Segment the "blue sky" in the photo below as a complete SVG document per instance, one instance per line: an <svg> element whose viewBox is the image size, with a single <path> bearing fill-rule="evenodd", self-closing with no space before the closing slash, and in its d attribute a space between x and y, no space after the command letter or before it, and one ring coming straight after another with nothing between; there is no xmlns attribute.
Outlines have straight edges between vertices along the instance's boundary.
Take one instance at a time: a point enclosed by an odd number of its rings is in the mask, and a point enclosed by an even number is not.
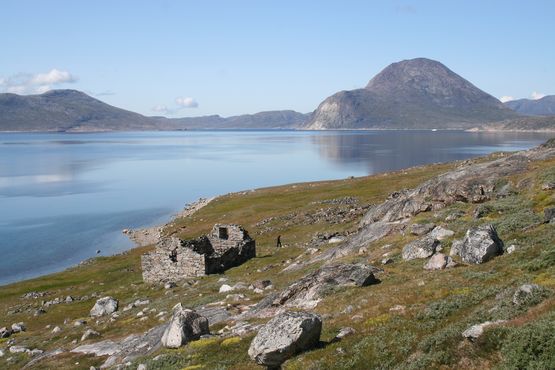
<svg viewBox="0 0 555 370"><path fill-rule="evenodd" d="M196 116L210 114L231 115L278 109L292 109L303 112L312 111L326 97L340 90L363 87L371 77L392 62L417 57L426 57L438 60L493 96L529 97L555 93L555 1L301 1L199 1L108 1L0 0L0 92L34 93L51 88L72 88L84 91L108 103L148 115Z"/></svg>

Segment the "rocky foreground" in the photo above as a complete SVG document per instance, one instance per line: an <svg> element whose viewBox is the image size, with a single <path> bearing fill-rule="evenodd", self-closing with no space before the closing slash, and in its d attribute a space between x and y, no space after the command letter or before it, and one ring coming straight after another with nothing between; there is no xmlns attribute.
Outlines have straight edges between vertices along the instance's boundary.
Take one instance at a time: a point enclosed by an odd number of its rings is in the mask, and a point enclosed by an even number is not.
<svg viewBox="0 0 555 370"><path fill-rule="evenodd" d="M257 240L258 256L224 274L154 285L142 283L138 256L152 247L142 247L118 256L101 258L65 272L0 288L0 367L5 368L254 369L258 368L317 369L413 369L454 368L555 369L555 143L554 139L535 149L517 153L497 153L484 158L341 181L293 185L219 197L195 212L184 215L161 229L160 236L198 237L216 222L243 224ZM275 239L281 234L283 248L275 248Z"/></svg>

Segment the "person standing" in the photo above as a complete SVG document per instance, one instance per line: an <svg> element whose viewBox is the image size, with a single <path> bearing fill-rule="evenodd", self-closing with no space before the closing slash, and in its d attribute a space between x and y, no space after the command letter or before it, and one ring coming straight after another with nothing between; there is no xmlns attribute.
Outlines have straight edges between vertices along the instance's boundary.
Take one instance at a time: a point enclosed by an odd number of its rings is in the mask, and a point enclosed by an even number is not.
<svg viewBox="0 0 555 370"><path fill-rule="evenodd" d="M281 239L281 235L278 235L276 244L276 248L281 248L282 246Z"/></svg>

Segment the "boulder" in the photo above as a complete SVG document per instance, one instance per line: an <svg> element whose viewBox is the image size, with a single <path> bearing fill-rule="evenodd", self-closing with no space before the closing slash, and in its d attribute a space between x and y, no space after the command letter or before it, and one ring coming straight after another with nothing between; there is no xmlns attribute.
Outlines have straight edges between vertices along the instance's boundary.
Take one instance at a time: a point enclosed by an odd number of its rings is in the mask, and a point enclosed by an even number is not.
<svg viewBox="0 0 555 370"><path fill-rule="evenodd" d="M81 340L81 342L94 337L98 337L101 335L98 332L91 329L87 329L83 334L80 340Z"/></svg>
<svg viewBox="0 0 555 370"><path fill-rule="evenodd" d="M271 284L273 283L269 280L257 280L259 281L255 281L252 285L254 289L259 289L263 290L269 286L273 285Z"/></svg>
<svg viewBox="0 0 555 370"><path fill-rule="evenodd" d="M369 265L361 264L340 264L336 265L325 266L302 278L288 287L277 296L273 301L271 306L284 306L302 308L314 308L325 293L337 287L358 286L365 286L379 282L373 274L379 270Z"/></svg>
<svg viewBox="0 0 555 370"><path fill-rule="evenodd" d="M452 243L449 255L452 257L461 255L460 254L461 249L463 242L463 240L453 240Z"/></svg>
<svg viewBox="0 0 555 370"><path fill-rule="evenodd" d="M493 225L484 225L478 227L469 229L466 234L461 246L459 254L463 262L471 264L478 264L486 262L494 257L503 253L503 242L498 236L496 231Z"/></svg>
<svg viewBox="0 0 555 370"><path fill-rule="evenodd" d="M165 330L161 339L162 345L167 348L178 348L190 341L199 339L202 335L209 334L209 324L207 318L197 313L196 311L182 308L180 304L178 304L175 309L171 320L168 326Z"/></svg>
<svg viewBox="0 0 555 370"><path fill-rule="evenodd" d="M520 306L530 302L536 301L545 291L543 288L536 284L524 284L517 288L513 296L512 301L514 305Z"/></svg>
<svg viewBox="0 0 555 370"><path fill-rule="evenodd" d="M431 231L429 236L438 240L443 240L449 237L454 235L454 231L447 229L444 228L440 226L437 226Z"/></svg>
<svg viewBox="0 0 555 370"><path fill-rule="evenodd" d="M12 324L11 329L13 333L17 333L21 332L26 331L26 327L24 323L22 322L18 322L20 323L16 323Z"/></svg>
<svg viewBox="0 0 555 370"><path fill-rule="evenodd" d="M3 338L8 338L12 333L12 332L11 328L2 327L1 329L0 327L0 339Z"/></svg>
<svg viewBox="0 0 555 370"><path fill-rule="evenodd" d="M219 289L219 293L225 293L233 291L235 289L231 286L226 284L223 284Z"/></svg>
<svg viewBox="0 0 555 370"><path fill-rule="evenodd" d="M550 207L552 208L545 208L544 211L544 222L547 223L555 223L555 207Z"/></svg>
<svg viewBox="0 0 555 370"><path fill-rule="evenodd" d="M23 346L18 346L17 345L9 347L9 352L12 353L25 353L30 351L29 349Z"/></svg>
<svg viewBox="0 0 555 370"><path fill-rule="evenodd" d="M59 326L55 326L52 330L51 332L54 334L60 333L62 330Z"/></svg>
<svg viewBox="0 0 555 370"><path fill-rule="evenodd" d="M278 368L284 362L296 354L314 347L319 343L322 326L321 318L316 314L304 312L285 312L271 319L268 323L261 327L251 344L248 351L249 356L259 364L271 368Z"/></svg>
<svg viewBox="0 0 555 370"><path fill-rule="evenodd" d="M498 321L490 322L492 321L487 321L483 323L474 325L470 327L462 333L462 336L472 341L473 341L479 338L483 333L486 328L492 326L501 324L507 321L503 320L496 320Z"/></svg>
<svg viewBox="0 0 555 370"><path fill-rule="evenodd" d="M433 255L440 244L438 240L434 238L429 236L425 236L410 243L405 246L402 251L402 258L405 260L409 260L427 258Z"/></svg>
<svg viewBox="0 0 555 370"><path fill-rule="evenodd" d="M427 224L412 224L410 227L410 233L414 235L421 236L428 233L434 229L436 224L430 223Z"/></svg>
<svg viewBox="0 0 555 370"><path fill-rule="evenodd" d="M348 336L352 335L356 333L356 331L354 328L350 327L342 327L339 332L336 336L335 338L338 340L339 340L347 336Z"/></svg>
<svg viewBox="0 0 555 370"><path fill-rule="evenodd" d="M456 265L455 264L451 257L445 255L441 253L437 253L432 256L424 266L424 269L429 270L439 270L444 269L448 267L453 267Z"/></svg>
<svg viewBox="0 0 555 370"><path fill-rule="evenodd" d="M90 312L90 317L98 317L106 315L109 315L118 310L118 300L115 299L109 296L98 299L93 307Z"/></svg>

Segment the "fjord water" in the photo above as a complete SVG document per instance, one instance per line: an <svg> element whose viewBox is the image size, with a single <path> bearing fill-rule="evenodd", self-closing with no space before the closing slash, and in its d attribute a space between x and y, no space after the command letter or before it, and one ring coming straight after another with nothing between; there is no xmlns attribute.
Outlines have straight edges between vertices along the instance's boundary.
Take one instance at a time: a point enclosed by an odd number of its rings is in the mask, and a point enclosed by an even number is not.
<svg viewBox="0 0 555 370"><path fill-rule="evenodd" d="M468 158L496 151L511 151L529 148L546 140L553 135L540 133L473 133L458 131L330 131L321 132L284 131L189 131L181 132L101 133L88 134L38 133L0 133L0 284L6 283L60 270L93 256L100 250L102 255L112 254L133 247L120 231L125 228L135 228L164 222L187 203L197 199L234 191L295 182L343 178L400 169L416 165Z"/></svg>

